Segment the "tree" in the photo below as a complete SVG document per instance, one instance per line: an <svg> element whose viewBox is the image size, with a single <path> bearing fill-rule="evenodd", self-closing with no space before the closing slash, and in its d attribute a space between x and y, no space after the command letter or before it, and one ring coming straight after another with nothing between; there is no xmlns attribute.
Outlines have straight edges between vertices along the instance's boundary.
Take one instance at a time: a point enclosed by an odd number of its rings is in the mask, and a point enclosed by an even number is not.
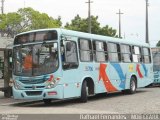
<svg viewBox="0 0 160 120"><path fill-rule="evenodd" d="M115 37L117 37L116 32L116 30L111 27L110 28L107 24L106 26L101 28L100 33L102 35L110 36Z"/></svg>
<svg viewBox="0 0 160 120"><path fill-rule="evenodd" d="M116 33L117 31L111 27L110 28L107 24L106 26L101 28L100 25L100 23L98 21L98 16L94 17L96 16L91 16L91 23L92 25L91 30L93 34L98 34L102 35L115 37L117 36ZM81 18L78 14L73 20L72 19L70 24L68 23L66 23L65 28L68 29L78 31L84 32L88 32L88 18Z"/></svg>
<svg viewBox="0 0 160 120"><path fill-rule="evenodd" d="M75 17L73 20L72 19L70 24L68 23L66 23L65 28L68 29L77 31L86 32L87 32L86 29L87 25L84 20L85 19L83 19L78 15L76 16Z"/></svg>
<svg viewBox="0 0 160 120"><path fill-rule="evenodd" d="M15 34L20 31L17 29L20 27L18 27L21 20L21 16L15 12L11 12L13 13L4 14L0 16L0 22L1 20L0 25L0 29L3 34L5 34L6 32L7 36L9 36L13 37L14 35Z"/></svg>
<svg viewBox="0 0 160 120"><path fill-rule="evenodd" d="M54 19L51 17L50 17L45 13L41 13L29 7L30 8L27 8L19 9L18 12L21 16L22 17L21 26L23 29L23 31L26 31L36 29L50 28L59 27L62 25L61 19L59 16L58 19Z"/></svg>
<svg viewBox="0 0 160 120"><path fill-rule="evenodd" d="M160 47L160 41L158 41L158 44L157 42L156 47Z"/></svg>
<svg viewBox="0 0 160 120"><path fill-rule="evenodd" d="M6 26L6 14L0 14L0 29L1 31L5 30Z"/></svg>
<svg viewBox="0 0 160 120"><path fill-rule="evenodd" d="M68 22L65 26L66 30L67 29L79 31L84 32L88 32L88 19L81 18L78 14L73 20L72 19L70 25ZM95 16L91 16L91 20L92 26L91 31L92 29L92 33L97 34L98 34L99 29L100 27L100 23L98 23L97 18L98 20L98 16L94 17Z"/></svg>
<svg viewBox="0 0 160 120"><path fill-rule="evenodd" d="M16 34L22 32L30 30L37 29L51 28L60 27L62 25L61 18L62 17L58 17L58 19L53 19L55 18L50 17L45 13L41 13L29 7L30 8L22 8L20 9L16 12L5 14L0 15L0 32L4 34L5 33L7 33L7 36L11 36L12 37Z"/></svg>

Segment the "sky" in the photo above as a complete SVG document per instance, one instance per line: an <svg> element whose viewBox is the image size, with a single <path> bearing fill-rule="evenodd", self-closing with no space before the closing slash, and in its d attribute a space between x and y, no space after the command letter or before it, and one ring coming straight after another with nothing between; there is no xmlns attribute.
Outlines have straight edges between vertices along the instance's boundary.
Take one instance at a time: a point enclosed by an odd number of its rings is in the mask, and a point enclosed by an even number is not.
<svg viewBox="0 0 160 120"><path fill-rule="evenodd" d="M117 14L116 14L119 10L120 8L123 15L121 16L122 32L122 37L124 37L127 39L136 40L134 39L141 41L141 42L145 42L145 6L146 0L90 0L94 2L91 5L91 15L98 16L98 20L102 27L103 26L108 25L112 27L117 30L117 35L118 33L118 25L119 25L118 21L119 19ZM30 7L43 13L46 13L54 18L58 18L58 16L61 16L63 25L67 22L70 22L78 13L82 18L86 18L88 15L88 4L85 3L89 0L5 0L5 6L4 11L5 13L12 12L16 12L19 8ZM156 44L160 39L160 7L160 0L149 0L149 38L151 46L154 47Z"/></svg>

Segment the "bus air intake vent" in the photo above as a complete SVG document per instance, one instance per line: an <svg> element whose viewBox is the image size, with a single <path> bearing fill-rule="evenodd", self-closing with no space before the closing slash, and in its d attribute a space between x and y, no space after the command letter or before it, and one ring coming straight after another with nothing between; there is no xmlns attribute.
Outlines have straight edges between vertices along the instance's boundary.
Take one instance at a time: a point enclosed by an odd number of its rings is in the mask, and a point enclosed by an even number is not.
<svg viewBox="0 0 160 120"><path fill-rule="evenodd" d="M31 96L41 95L42 93L42 91L26 91L26 95Z"/></svg>
<svg viewBox="0 0 160 120"><path fill-rule="evenodd" d="M24 84L40 84L44 83L47 79L30 79L32 80L26 79L28 80L20 80L20 82L22 82Z"/></svg>

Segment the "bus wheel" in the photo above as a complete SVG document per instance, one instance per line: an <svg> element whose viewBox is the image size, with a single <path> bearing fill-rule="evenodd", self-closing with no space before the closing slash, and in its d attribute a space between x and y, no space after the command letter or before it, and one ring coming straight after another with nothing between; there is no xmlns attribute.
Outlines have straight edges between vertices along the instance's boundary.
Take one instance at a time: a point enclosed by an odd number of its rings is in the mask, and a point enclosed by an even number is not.
<svg viewBox="0 0 160 120"><path fill-rule="evenodd" d="M128 92L131 94L134 94L136 91L137 86L136 85L136 81L135 77L131 77L130 84L130 88Z"/></svg>
<svg viewBox="0 0 160 120"><path fill-rule="evenodd" d="M51 104L51 101L53 100L49 99L43 99L43 102L47 105Z"/></svg>
<svg viewBox="0 0 160 120"><path fill-rule="evenodd" d="M80 101L84 103L86 103L88 100L88 91L87 82L85 80L82 85L81 94Z"/></svg>

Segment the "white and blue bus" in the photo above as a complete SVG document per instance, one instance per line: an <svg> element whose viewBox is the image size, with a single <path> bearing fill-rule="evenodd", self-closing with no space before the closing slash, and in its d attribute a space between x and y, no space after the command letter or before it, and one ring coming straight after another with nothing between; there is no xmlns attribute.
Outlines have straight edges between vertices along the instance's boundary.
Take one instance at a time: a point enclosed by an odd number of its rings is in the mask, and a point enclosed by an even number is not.
<svg viewBox="0 0 160 120"><path fill-rule="evenodd" d="M45 29L37 30L26 32L19 34L15 37L13 51L13 79L14 83L13 90L13 95L15 99L33 99L42 100L49 105L52 99L58 99L79 98L83 102L87 102L88 96L95 95L99 93L122 91L132 94L136 92L136 88L143 87L147 86L153 82L153 67L151 54L150 47L148 44L137 41L133 41L103 36L68 30L58 28L56 29Z"/></svg>

